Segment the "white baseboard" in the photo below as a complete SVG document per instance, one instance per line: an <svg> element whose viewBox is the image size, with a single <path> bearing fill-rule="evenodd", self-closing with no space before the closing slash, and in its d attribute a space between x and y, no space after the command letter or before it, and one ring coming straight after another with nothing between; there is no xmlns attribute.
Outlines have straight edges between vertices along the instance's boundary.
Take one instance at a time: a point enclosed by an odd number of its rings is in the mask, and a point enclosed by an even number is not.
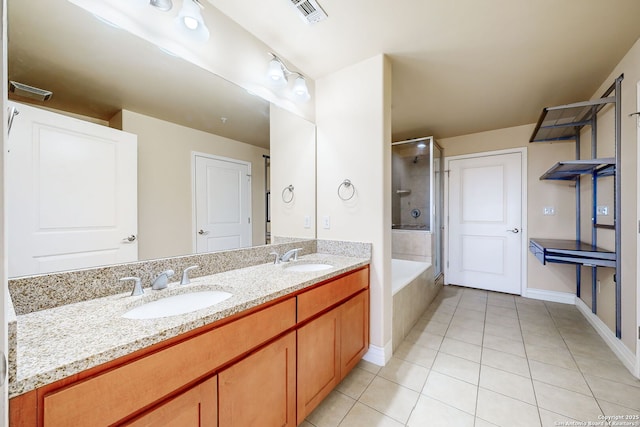
<svg viewBox="0 0 640 427"><path fill-rule="evenodd" d="M391 359L392 355L392 342L390 341L383 347L376 346L370 344L367 353L363 357L363 359L379 366L385 366L387 362Z"/></svg>
<svg viewBox="0 0 640 427"><path fill-rule="evenodd" d="M576 298L576 306L579 310L607 344L625 366L633 375L637 377L636 362L636 355L624 345L601 319L591 311L591 310L580 298Z"/></svg>
<svg viewBox="0 0 640 427"><path fill-rule="evenodd" d="M527 288L526 291L525 297L528 298L541 300L560 303L575 305L576 303L576 296L571 293L561 292L531 288Z"/></svg>

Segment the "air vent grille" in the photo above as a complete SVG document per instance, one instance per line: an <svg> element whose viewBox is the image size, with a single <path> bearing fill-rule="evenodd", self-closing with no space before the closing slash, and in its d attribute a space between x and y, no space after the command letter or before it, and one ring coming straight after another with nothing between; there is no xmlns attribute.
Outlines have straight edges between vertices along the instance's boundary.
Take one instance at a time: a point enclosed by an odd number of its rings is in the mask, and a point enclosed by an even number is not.
<svg viewBox="0 0 640 427"><path fill-rule="evenodd" d="M327 15L318 3L314 0L290 0L292 4L296 9L305 23L310 24L314 24L323 20L327 18Z"/></svg>

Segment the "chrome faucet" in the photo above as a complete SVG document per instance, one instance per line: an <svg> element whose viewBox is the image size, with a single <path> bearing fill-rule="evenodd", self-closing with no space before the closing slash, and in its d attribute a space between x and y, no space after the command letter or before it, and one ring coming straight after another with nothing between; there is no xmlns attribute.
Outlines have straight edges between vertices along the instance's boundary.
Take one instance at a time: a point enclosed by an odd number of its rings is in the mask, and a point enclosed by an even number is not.
<svg viewBox="0 0 640 427"><path fill-rule="evenodd" d="M126 281L133 280L134 282L134 287L132 291L131 296L136 296L143 295L144 291L141 284L141 279L137 277L125 277L118 280L122 281Z"/></svg>
<svg viewBox="0 0 640 427"><path fill-rule="evenodd" d="M192 266L188 267L183 270L182 278L180 284L181 285L185 285L191 283L189 276L189 271L193 270L198 268L197 264Z"/></svg>
<svg viewBox="0 0 640 427"><path fill-rule="evenodd" d="M152 285L152 289L155 290L159 290L164 289L166 288L168 284L169 278L175 274L174 270L169 269L161 273L153 280Z"/></svg>
<svg viewBox="0 0 640 427"><path fill-rule="evenodd" d="M295 248L297 249L293 249L286 252L281 256L276 252L271 252L270 255L274 255L274 264L278 264L282 262L289 262L293 257L293 261L297 261L298 252L303 249L301 248Z"/></svg>
<svg viewBox="0 0 640 427"><path fill-rule="evenodd" d="M297 248L288 251L282 255L281 260L283 262L289 262L293 257L293 261L296 261L298 256L298 252L303 249L301 248Z"/></svg>

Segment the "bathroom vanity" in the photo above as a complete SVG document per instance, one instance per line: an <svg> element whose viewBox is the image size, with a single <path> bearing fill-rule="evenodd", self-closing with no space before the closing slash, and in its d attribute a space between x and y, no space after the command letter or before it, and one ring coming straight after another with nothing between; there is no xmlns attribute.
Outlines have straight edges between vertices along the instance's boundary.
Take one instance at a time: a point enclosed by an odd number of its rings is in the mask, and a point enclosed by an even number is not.
<svg viewBox="0 0 640 427"><path fill-rule="evenodd" d="M143 320L117 319L117 322L129 322L137 330L134 351L69 375L71 366L42 373L35 382L24 381L28 390L10 399L10 426L95 426L99 425L162 426L294 426L299 424L358 362L368 349L369 333L369 261L324 255L323 261L339 267L323 272L299 273L286 271L283 266L262 265L195 279L196 287L211 283L235 295L218 308L167 319L168 325L159 332L155 325L163 319ZM271 282L263 286L267 295L258 295L260 286L234 286L234 280L241 282L249 275L266 279L265 272L271 272ZM114 345L121 345L118 331L109 331L109 321L105 329L86 332L98 341L110 339L99 334L113 335ZM180 318L190 325L203 324L185 332L171 322L180 322ZM73 309L80 313L82 305L90 311L95 301L73 304ZM28 350L18 353L18 367L21 355L28 355ZM274 283L282 283L282 288L274 291ZM145 332L153 344L145 345ZM91 366L91 357L81 358ZM24 319L26 328L29 324L28 314ZM70 313L53 313L64 317ZM124 310L121 304L116 312Z"/></svg>

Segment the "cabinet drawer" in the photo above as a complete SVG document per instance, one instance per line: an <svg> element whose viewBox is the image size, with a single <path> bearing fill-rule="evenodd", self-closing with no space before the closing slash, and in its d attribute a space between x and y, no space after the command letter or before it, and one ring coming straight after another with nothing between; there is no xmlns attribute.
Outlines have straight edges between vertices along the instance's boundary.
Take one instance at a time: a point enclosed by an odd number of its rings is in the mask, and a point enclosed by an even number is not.
<svg viewBox="0 0 640 427"><path fill-rule="evenodd" d="M303 321L344 300L355 294L361 290L367 288L369 284L369 270L368 267L357 271L298 295L298 322Z"/></svg>
<svg viewBox="0 0 640 427"><path fill-rule="evenodd" d="M185 392L175 397L133 420L124 424L123 427L151 427L155 426L172 427L213 427L217 426L217 377L213 377Z"/></svg>
<svg viewBox="0 0 640 427"><path fill-rule="evenodd" d="M81 426L110 425L170 395L176 390L211 373L223 364L256 347L295 325L295 298L290 299L243 317L237 320L111 370L44 396L44 423L48 426Z"/></svg>

